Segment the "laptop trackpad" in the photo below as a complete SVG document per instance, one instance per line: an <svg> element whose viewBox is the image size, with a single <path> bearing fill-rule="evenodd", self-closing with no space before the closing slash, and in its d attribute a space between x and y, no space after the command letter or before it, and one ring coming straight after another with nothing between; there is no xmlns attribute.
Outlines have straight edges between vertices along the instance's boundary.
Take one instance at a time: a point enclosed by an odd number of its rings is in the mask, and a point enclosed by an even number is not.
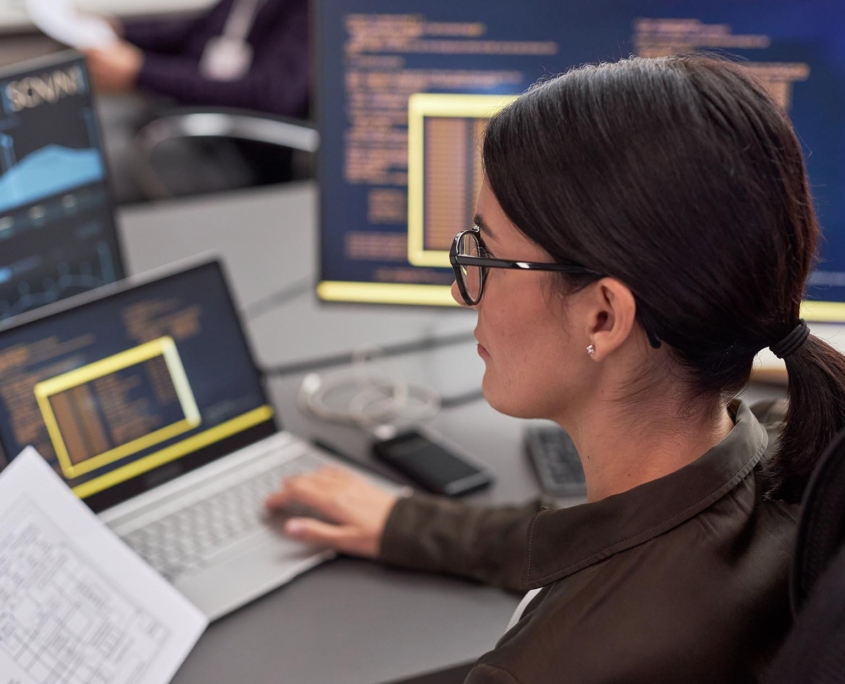
<svg viewBox="0 0 845 684"><path fill-rule="evenodd" d="M298 575L335 555L334 551L313 547L284 537L268 528L262 528L230 547L218 558L212 558L210 564L199 570L176 579L172 584L212 620L217 618L291 580Z"/></svg>

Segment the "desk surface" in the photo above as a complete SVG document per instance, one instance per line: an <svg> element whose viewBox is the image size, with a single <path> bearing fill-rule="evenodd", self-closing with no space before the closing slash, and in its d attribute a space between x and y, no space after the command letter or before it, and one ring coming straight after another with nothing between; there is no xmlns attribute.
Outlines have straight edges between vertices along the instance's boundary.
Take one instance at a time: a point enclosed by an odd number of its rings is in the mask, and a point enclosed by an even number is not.
<svg viewBox="0 0 845 684"><path fill-rule="evenodd" d="M174 680L178 684L218 682L325 684L374 684L470 660L494 646L520 597L458 580L390 569L374 563L345 558L330 562L211 626ZM216 200L192 200L123 210L120 224L130 272L138 272L210 249L223 254L237 298L242 306L314 273L316 192L310 183L286 188L241 193ZM321 306L310 292L247 324L258 357L263 364L290 363L350 350L359 344L399 342L472 330L475 316L466 312L350 306ZM496 414L485 402L478 402L441 413L432 423L489 466L499 478L496 487L474 499L481 501L520 501L537 494L534 479L520 452L522 422ZM470 343L400 357L395 360L409 379L425 382L447 396L478 388L484 367ZM274 379L269 388L284 425L293 432L307 437L318 435L357 456L365 457L368 440L355 429L318 423L302 415L294 405L301 374Z"/></svg>

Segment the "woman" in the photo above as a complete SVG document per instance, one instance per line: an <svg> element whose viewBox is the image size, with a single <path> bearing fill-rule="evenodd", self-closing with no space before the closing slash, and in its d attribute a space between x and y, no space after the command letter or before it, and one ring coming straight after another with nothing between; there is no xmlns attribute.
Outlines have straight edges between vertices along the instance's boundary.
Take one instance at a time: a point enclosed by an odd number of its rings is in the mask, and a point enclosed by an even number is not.
<svg viewBox="0 0 845 684"><path fill-rule="evenodd" d="M486 364L483 389L491 406L512 416L554 419L571 434L583 461L589 503L565 510L479 509L420 495L398 500L343 471L327 470L289 480L268 502L270 508L305 502L337 524L294 518L286 528L292 536L409 567L456 573L513 589L533 589L495 649L478 660L467 681L475 684L577 682L758 682L790 623L786 584L799 498L816 458L845 420L845 358L811 335L798 312L819 234L799 144L786 115L741 67L725 61L690 56L633 60L581 68L534 87L491 121L482 147L486 181L478 197L476 228L459 236L452 253L458 268L454 297L477 311L479 351ZM787 362L790 403L777 447L766 457L768 435L750 409L732 398L747 383L755 354L768 345Z"/></svg>

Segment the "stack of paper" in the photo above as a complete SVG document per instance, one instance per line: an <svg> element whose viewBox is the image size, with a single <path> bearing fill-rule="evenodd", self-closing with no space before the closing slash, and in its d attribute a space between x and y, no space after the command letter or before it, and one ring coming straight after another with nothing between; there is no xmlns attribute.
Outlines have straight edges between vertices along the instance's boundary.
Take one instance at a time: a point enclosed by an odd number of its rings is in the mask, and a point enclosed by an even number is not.
<svg viewBox="0 0 845 684"><path fill-rule="evenodd" d="M207 625L206 617L118 539L68 488L31 446L0 473L0 683L45 684L52 682L85 682L89 684L164 684L170 680Z"/></svg>

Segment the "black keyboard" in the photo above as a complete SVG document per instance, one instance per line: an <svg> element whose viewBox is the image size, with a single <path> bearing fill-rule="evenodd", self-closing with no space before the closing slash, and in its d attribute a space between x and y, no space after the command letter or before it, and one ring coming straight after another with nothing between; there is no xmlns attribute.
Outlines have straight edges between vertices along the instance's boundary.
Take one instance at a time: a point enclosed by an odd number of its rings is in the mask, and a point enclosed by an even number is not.
<svg viewBox="0 0 845 684"><path fill-rule="evenodd" d="M532 426L525 429L524 436L526 451L534 469L543 492L556 498L582 497L586 495L586 486L584 472L574 444L566 431L556 426Z"/></svg>

